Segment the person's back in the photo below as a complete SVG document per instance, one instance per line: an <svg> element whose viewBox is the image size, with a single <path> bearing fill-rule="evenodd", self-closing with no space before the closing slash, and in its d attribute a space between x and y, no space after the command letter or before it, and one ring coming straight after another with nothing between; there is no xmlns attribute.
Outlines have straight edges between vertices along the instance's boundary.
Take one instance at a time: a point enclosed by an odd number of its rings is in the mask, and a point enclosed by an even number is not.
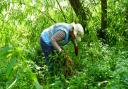
<svg viewBox="0 0 128 89"><path fill-rule="evenodd" d="M60 46L62 43L64 45L69 42L69 32L72 28L71 24L65 23L58 23L56 24L55 24L46 29L41 33L41 37L43 38L44 42L46 42L46 44L51 45L52 45L51 42L51 37L57 33L57 32L62 31L64 32L65 36L63 40L63 43L61 42Z"/></svg>

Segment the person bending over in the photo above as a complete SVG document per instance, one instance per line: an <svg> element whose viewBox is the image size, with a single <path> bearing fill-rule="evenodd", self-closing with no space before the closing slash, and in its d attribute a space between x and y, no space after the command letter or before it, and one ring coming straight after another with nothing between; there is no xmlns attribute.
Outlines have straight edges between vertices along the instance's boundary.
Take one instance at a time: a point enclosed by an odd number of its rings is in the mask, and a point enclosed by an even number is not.
<svg viewBox="0 0 128 89"><path fill-rule="evenodd" d="M53 67L52 63L49 62L49 55L53 53L54 50L56 50L60 53L63 53L64 52L62 48L62 46L66 45L69 41L73 41L72 42L74 46L74 50L76 57L78 54L78 48L77 41L81 41L81 39L84 35L84 30L81 24L80 23L76 23L72 22L74 23L57 23L43 30L41 34L40 40L40 44L45 57L45 61L46 65L50 66L51 68L48 69L53 70L53 68L51 67Z"/></svg>

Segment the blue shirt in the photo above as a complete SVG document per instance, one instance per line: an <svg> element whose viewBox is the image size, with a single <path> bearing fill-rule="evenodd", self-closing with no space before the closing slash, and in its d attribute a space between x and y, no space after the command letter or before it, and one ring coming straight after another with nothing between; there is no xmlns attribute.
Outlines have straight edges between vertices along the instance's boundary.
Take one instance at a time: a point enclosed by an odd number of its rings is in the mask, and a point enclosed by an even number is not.
<svg viewBox="0 0 128 89"><path fill-rule="evenodd" d="M58 23L54 25L53 25L46 29L45 28L41 34L41 36L45 43L49 45L53 45L51 43L51 38L56 32L60 31L64 31L65 32L65 36L63 41L63 45L67 44L69 41L69 32L70 32L72 28L71 24L65 23Z"/></svg>

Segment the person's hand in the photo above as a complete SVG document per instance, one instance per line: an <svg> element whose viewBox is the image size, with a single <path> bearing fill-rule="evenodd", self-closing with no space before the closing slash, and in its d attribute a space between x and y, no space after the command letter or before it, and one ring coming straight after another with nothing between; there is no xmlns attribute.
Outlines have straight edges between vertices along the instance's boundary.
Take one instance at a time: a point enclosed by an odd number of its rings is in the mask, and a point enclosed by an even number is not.
<svg viewBox="0 0 128 89"><path fill-rule="evenodd" d="M65 53L63 49L64 48L60 48L59 51L59 55L62 56L63 54L63 57Z"/></svg>
<svg viewBox="0 0 128 89"><path fill-rule="evenodd" d="M60 47L59 52L60 53L63 51Z"/></svg>
<svg viewBox="0 0 128 89"><path fill-rule="evenodd" d="M78 46L75 46L74 49L76 57L78 54Z"/></svg>

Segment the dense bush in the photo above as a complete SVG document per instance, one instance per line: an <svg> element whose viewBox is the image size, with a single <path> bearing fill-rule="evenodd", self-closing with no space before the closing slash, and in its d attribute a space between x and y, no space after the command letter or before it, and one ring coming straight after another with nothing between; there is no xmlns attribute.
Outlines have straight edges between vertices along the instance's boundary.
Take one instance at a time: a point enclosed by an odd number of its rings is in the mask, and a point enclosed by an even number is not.
<svg viewBox="0 0 128 89"><path fill-rule="evenodd" d="M85 6L89 10L85 10L88 14L86 30L85 36L82 40L82 42L78 43L79 47L79 55L75 56L73 47L72 43L70 43L64 47L65 53L67 53L74 62L72 70L68 70L74 72L68 75L64 73L65 66L62 66L65 62L62 54L61 56L57 54L53 57L55 64L55 75L51 76L49 73L48 68L45 64L44 59L39 43L40 34L42 30L51 25L57 22L63 22L67 21L69 23L73 21L79 21L69 3L67 0L63 1L59 0L61 8L56 2L56 0L37 0L39 1L32 0L32 2L29 0L21 1L7 0L0 1L0 41L1 39L0 48L0 89L42 89L103 89L128 89L128 56L127 41L128 33L127 35L128 27L128 9L128 0L108 0L108 9L107 7L108 15L108 25L107 30L109 38L109 44L103 44L101 40L98 39L97 34L97 30L99 30L101 21L100 20L101 15L100 4L100 0L94 0L93 2L85 0L81 0ZM61 12L60 7L62 10ZM66 68L70 69L69 67Z"/></svg>

